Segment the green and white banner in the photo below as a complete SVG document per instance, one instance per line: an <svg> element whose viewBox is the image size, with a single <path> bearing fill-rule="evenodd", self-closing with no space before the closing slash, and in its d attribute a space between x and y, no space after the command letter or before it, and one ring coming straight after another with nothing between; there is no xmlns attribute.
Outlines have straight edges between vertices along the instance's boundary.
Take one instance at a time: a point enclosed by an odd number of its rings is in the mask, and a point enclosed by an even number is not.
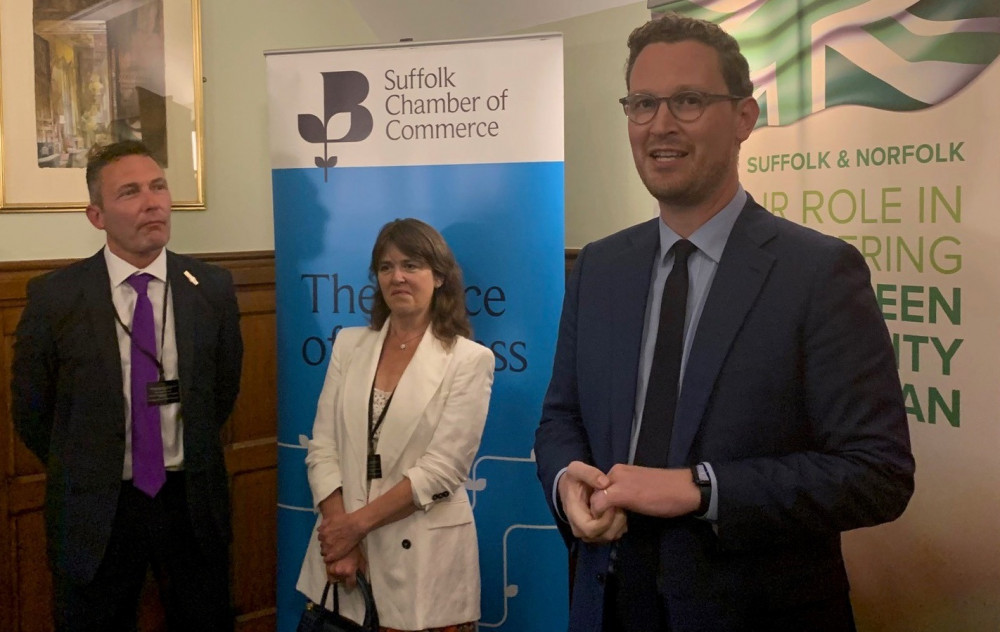
<svg viewBox="0 0 1000 632"><path fill-rule="evenodd" d="M716 22L738 39L748 60L762 112L758 127L741 151L742 181L749 192L776 214L851 242L863 253L873 273L873 284L896 348L917 465L916 494L903 517L892 524L844 534L854 603L860 630L1000 630L1000 470L1000 370L1000 226L995 191L1000 170L1000 3L996 0L703 0L648 3L655 13L673 11Z"/></svg>

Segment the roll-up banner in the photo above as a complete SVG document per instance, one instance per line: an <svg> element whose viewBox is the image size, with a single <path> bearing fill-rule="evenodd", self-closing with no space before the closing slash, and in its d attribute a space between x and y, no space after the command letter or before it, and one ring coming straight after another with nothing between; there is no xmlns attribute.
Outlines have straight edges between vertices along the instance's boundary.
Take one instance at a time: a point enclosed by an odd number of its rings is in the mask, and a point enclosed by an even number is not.
<svg viewBox="0 0 1000 632"><path fill-rule="evenodd" d="M860 250L872 271L872 283L895 346L916 460L916 492L904 515L892 524L845 533L844 544L859 630L1000 630L1000 457L1000 390L996 360L1000 357L1000 216L996 199L1000 158L1000 1L976 0L687 1L653 2L653 13L673 11L718 23L738 40L750 66L761 114L757 129L740 150L741 180L750 193L773 213L848 241Z"/></svg>
<svg viewBox="0 0 1000 632"><path fill-rule="evenodd" d="M531 446L551 366L564 283L563 60L560 35L537 36L320 50L266 52L269 98L276 271L279 419L278 484L278 631L292 632L305 601L294 588L315 516L303 461L333 340L340 328L366 324L377 285L367 272L372 245L381 225L398 217L417 217L436 227L450 244L464 272L467 303L476 339L496 353L496 377L482 445L466 486L474 509L479 538L482 580L482 629L521 631L565 628L568 597L567 556L538 488Z"/></svg>

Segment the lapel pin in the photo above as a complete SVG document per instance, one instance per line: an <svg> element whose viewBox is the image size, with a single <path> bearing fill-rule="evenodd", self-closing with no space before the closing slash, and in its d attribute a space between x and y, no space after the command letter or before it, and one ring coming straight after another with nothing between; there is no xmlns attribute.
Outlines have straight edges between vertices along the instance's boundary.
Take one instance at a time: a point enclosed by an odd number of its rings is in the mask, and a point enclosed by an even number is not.
<svg viewBox="0 0 1000 632"><path fill-rule="evenodd" d="M196 286L200 284L199 283L196 277L188 271L186 269L183 273L190 283Z"/></svg>

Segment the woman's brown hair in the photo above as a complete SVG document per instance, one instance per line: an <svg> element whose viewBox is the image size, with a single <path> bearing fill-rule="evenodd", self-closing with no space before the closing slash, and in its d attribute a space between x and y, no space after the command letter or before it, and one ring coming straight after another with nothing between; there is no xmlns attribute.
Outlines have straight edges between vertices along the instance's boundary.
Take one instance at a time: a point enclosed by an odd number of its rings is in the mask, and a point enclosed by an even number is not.
<svg viewBox="0 0 1000 632"><path fill-rule="evenodd" d="M380 330L391 313L378 284L377 277L379 265L389 246L394 246L404 255L427 265L442 284L434 292L430 307L432 332L438 339L450 345L457 336L471 337L472 330L466 310L462 272L450 248L437 230L424 222L413 218L393 220L382 227L373 246L369 274L378 289L375 296L371 314L371 329Z"/></svg>

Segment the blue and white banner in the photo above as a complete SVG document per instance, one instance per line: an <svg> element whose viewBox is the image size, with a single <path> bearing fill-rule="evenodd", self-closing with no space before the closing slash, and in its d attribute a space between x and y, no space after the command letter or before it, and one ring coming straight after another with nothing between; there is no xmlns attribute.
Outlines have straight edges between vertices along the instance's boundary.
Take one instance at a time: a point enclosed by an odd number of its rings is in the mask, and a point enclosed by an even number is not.
<svg viewBox="0 0 1000 632"><path fill-rule="evenodd" d="M477 339L496 353L496 378L482 446L467 484L479 533L482 579L482 628L523 632L564 628L568 600L566 552L546 508L536 477L531 446L550 369L563 290L564 264L563 72L559 35L267 53L276 263L279 403L278 510L278 631L292 632L304 602L293 588L315 519L303 460L332 343L340 328L365 324L377 286L366 270L379 227L398 217L418 217L438 228L452 248L465 273L467 305Z"/></svg>

